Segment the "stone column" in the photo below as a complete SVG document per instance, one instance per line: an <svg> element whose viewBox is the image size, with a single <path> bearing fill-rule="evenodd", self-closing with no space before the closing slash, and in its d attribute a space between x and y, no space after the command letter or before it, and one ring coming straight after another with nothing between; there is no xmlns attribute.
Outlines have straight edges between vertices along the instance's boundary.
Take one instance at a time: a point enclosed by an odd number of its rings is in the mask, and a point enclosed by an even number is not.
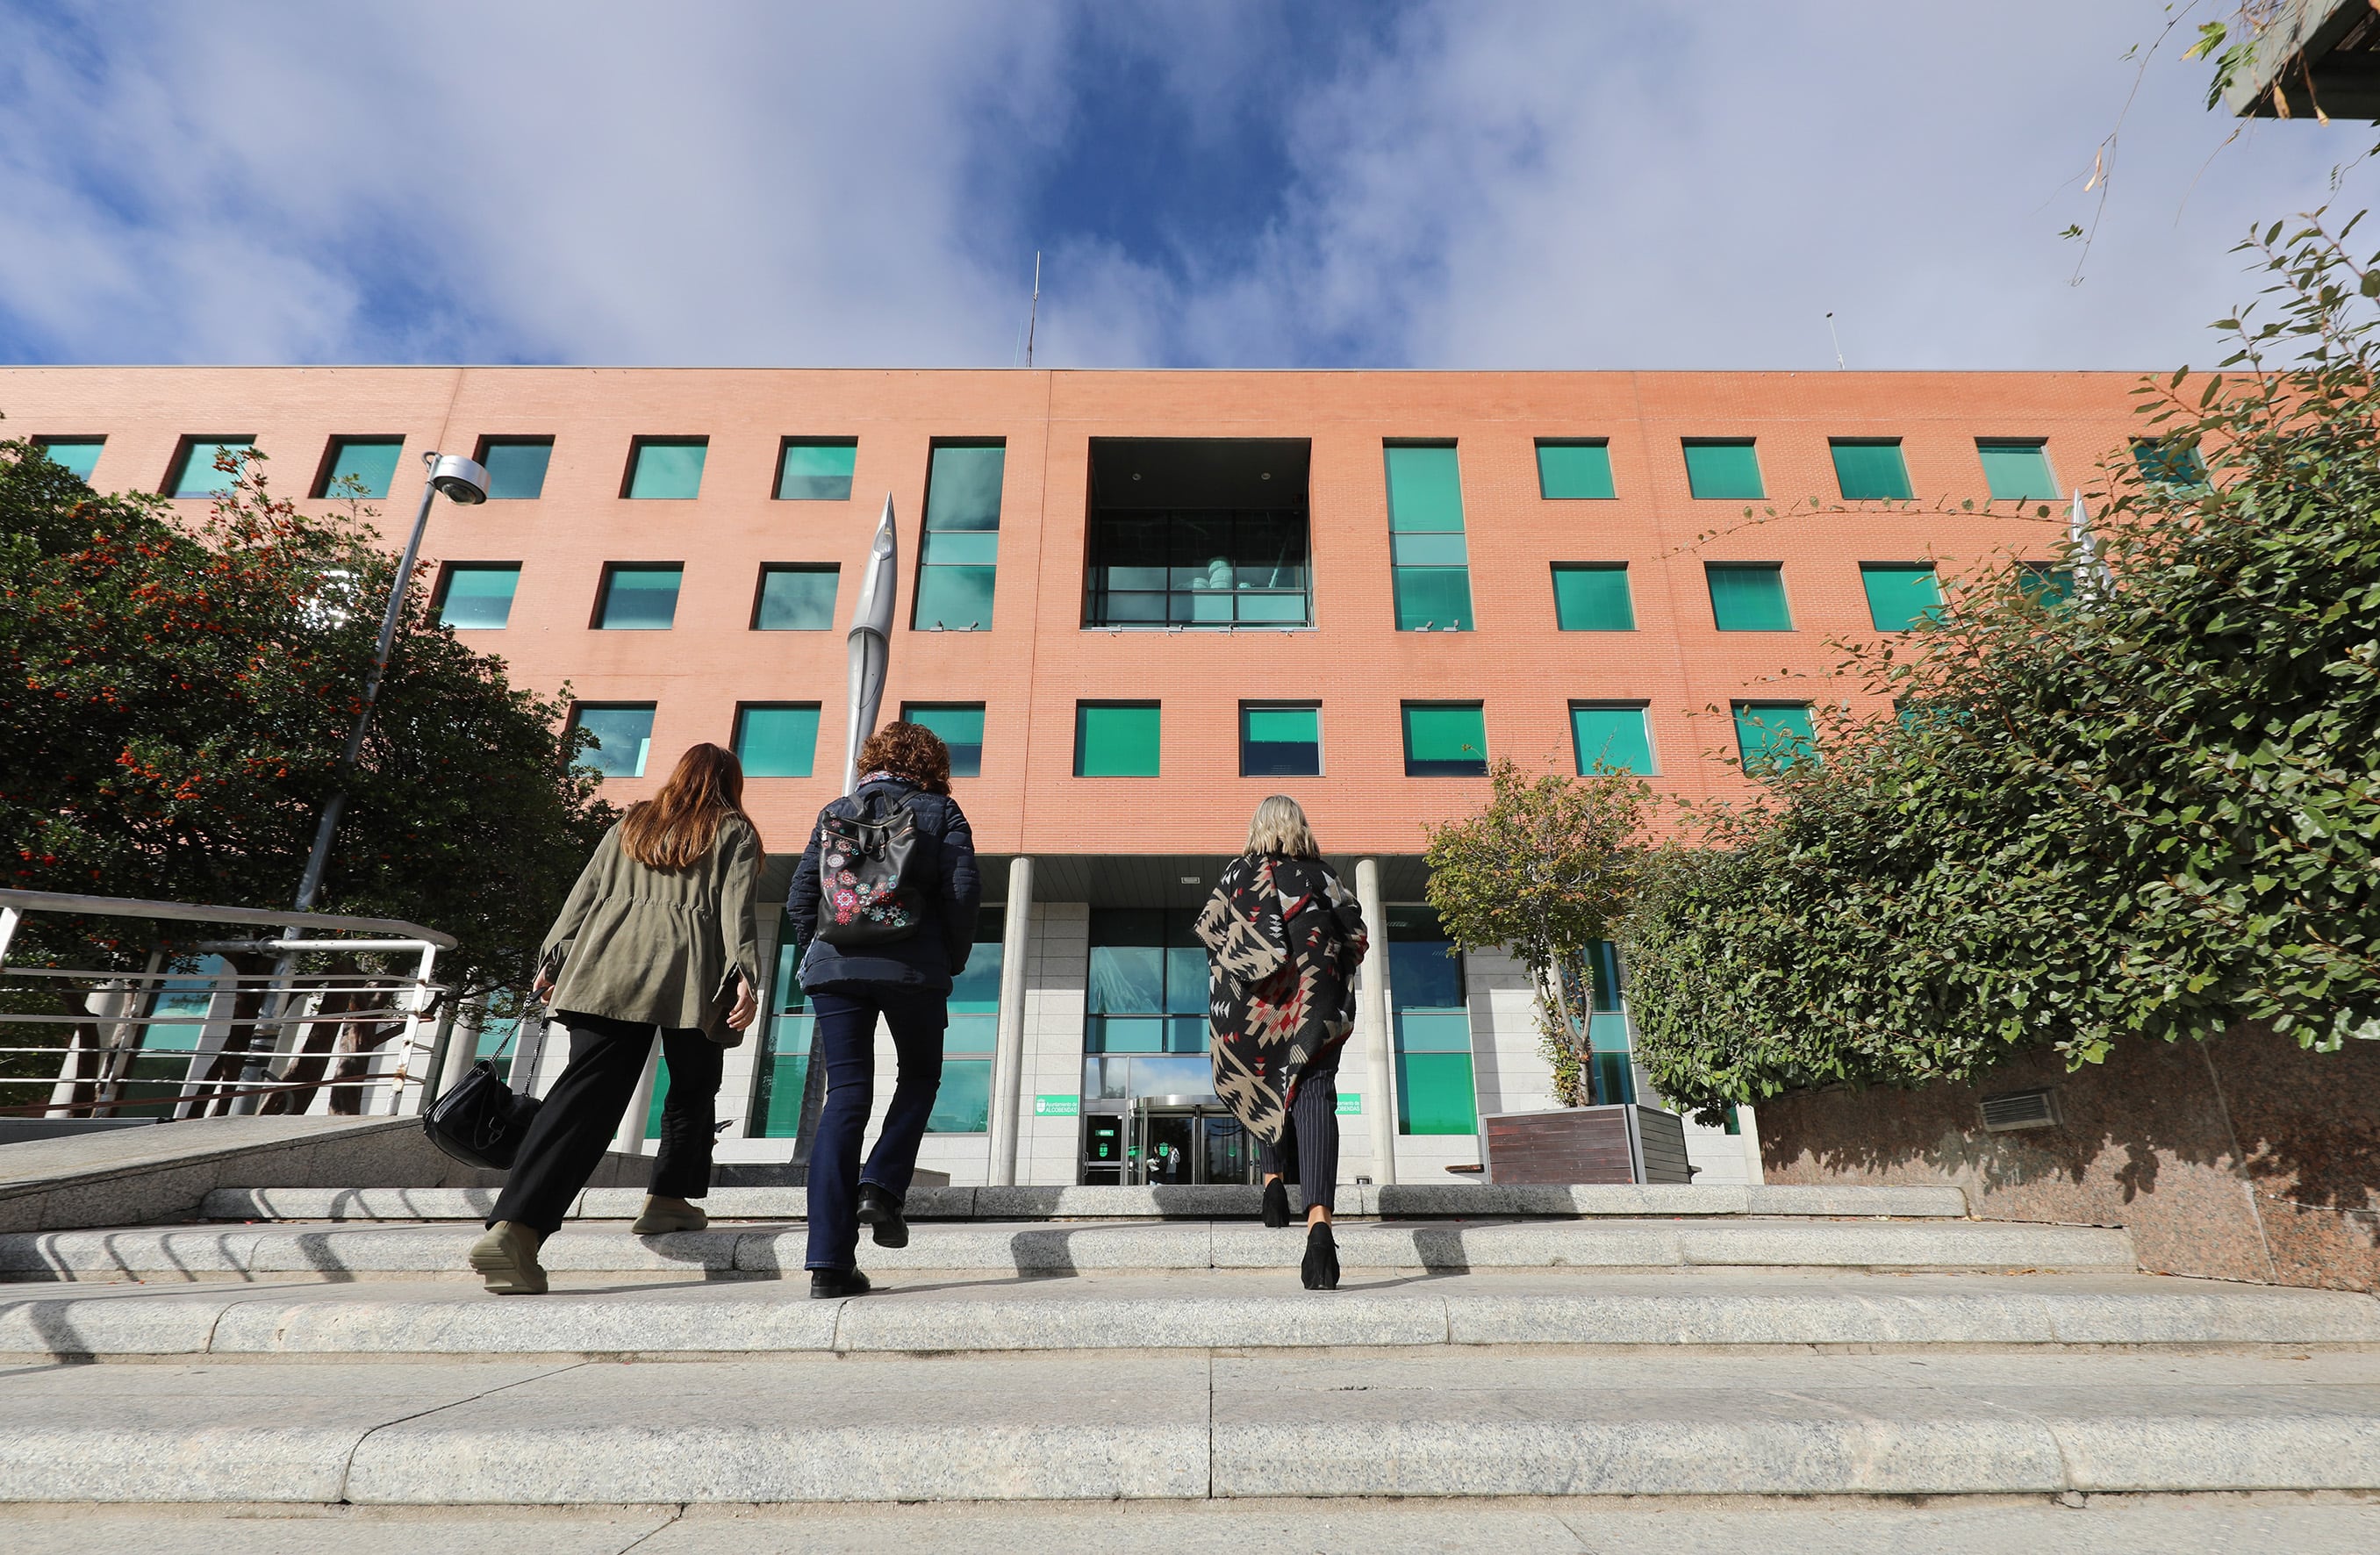
<svg viewBox="0 0 2380 1555"><path fill-rule="evenodd" d="M1392 1075L1392 1036L1390 1023L1387 989L1388 960L1386 916L1380 890L1378 860L1366 857L1357 861L1356 890L1369 937L1369 947L1363 964L1360 1016L1366 1032L1367 1090L1374 1180L1377 1184L1395 1184L1396 1112Z"/></svg>
<svg viewBox="0 0 2380 1555"><path fill-rule="evenodd" d="M992 1065L988 1181L990 1185L1012 1185L1015 1183L1024 1072L1023 1055L1026 978L1033 890L1033 859L1019 856L1010 862L1005 907L996 1050Z"/></svg>

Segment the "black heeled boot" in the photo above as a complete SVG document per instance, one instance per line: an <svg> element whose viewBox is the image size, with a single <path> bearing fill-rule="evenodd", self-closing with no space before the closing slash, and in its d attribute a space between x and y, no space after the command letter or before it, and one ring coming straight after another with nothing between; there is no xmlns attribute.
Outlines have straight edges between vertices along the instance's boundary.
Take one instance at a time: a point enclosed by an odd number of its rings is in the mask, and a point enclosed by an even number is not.
<svg viewBox="0 0 2380 1555"><path fill-rule="evenodd" d="M856 1215L859 1223L870 1228L874 1243L880 1247L899 1249L909 1242L909 1229L904 1214L903 1201L879 1184L864 1182L860 1188Z"/></svg>
<svg viewBox="0 0 2380 1555"><path fill-rule="evenodd" d="M1284 1180L1276 1177L1265 1184L1262 1198L1261 1219L1264 1225L1272 1229L1281 1229L1288 1226L1290 1215L1289 1203Z"/></svg>
<svg viewBox="0 0 2380 1555"><path fill-rule="evenodd" d="M1309 1228L1307 1246L1301 1267L1303 1286L1310 1290L1334 1290L1338 1287L1341 1270L1334 1239L1330 1221L1315 1221Z"/></svg>

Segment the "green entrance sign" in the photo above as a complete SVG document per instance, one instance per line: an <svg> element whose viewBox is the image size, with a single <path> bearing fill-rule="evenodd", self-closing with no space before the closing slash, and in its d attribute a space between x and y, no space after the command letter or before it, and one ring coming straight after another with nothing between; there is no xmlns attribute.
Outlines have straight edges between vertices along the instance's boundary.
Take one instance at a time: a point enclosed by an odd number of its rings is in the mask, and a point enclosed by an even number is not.
<svg viewBox="0 0 2380 1555"><path fill-rule="evenodd" d="M1337 1098L1336 1116L1359 1116L1363 1114L1362 1098L1360 1094L1342 1093Z"/></svg>
<svg viewBox="0 0 2380 1555"><path fill-rule="evenodd" d="M1039 1117L1075 1117L1079 1115L1079 1096L1072 1094L1036 1095L1033 1116Z"/></svg>

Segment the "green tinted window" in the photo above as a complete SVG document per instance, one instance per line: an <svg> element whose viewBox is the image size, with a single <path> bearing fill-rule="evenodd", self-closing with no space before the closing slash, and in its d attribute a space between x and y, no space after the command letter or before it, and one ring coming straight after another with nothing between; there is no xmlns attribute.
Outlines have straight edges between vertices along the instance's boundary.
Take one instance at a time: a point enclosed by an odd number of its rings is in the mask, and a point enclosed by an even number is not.
<svg viewBox="0 0 2380 1555"><path fill-rule="evenodd" d="M1408 776L1484 776L1488 762L1482 704L1406 704L1402 709L1405 754L1405 770Z"/></svg>
<svg viewBox="0 0 2380 1555"><path fill-rule="evenodd" d="M1977 441L1978 454L1992 500L2050 500L2058 496L2042 440Z"/></svg>
<svg viewBox="0 0 2380 1555"><path fill-rule="evenodd" d="M1392 569L1396 626L1398 630L1470 630L1474 625L1466 566L1424 567L1399 566Z"/></svg>
<svg viewBox="0 0 2380 1555"><path fill-rule="evenodd" d="M1600 766L1639 774L1652 774L1654 770L1645 708L1638 706L1572 704L1571 714L1577 771L1584 776Z"/></svg>
<svg viewBox="0 0 2380 1555"><path fill-rule="evenodd" d="M615 566L608 572L598 624L601 630L662 630L672 628L682 573L679 566L643 567Z"/></svg>
<svg viewBox="0 0 2380 1555"><path fill-rule="evenodd" d="M978 630L991 627L1005 445L949 444L932 448L912 625L918 629Z"/></svg>
<svg viewBox="0 0 2380 1555"><path fill-rule="evenodd" d="M813 1021L798 976L798 949L787 921L782 916L777 961L770 995L770 1013L761 1024L752 1107L747 1124L753 1137L791 1138L797 1134Z"/></svg>
<svg viewBox="0 0 2380 1555"><path fill-rule="evenodd" d="M1321 769L1318 708L1243 706L1241 770L1244 776L1280 775L1319 775Z"/></svg>
<svg viewBox="0 0 2380 1555"><path fill-rule="evenodd" d="M392 484L402 448L402 438L341 438L334 441L329 460L317 497L350 497L375 500L385 499Z"/></svg>
<svg viewBox="0 0 2380 1555"><path fill-rule="evenodd" d="M552 450L552 439L490 439L482 444L480 462L489 475L489 500L535 500L540 497Z"/></svg>
<svg viewBox="0 0 2380 1555"><path fill-rule="evenodd" d="M1780 565L1712 565L1706 567L1716 627L1723 631L1780 631L1792 629L1781 577Z"/></svg>
<svg viewBox="0 0 2380 1555"><path fill-rule="evenodd" d="M1766 494L1754 440L1685 440L1682 444L1691 496L1695 499L1761 500Z"/></svg>
<svg viewBox="0 0 2380 1555"><path fill-rule="evenodd" d="M2138 440L2132 445L2135 458L2143 479L2153 484L2185 488L2205 484L2205 467L2197 449L2191 446L2179 446L2153 441Z"/></svg>
<svg viewBox="0 0 2380 1555"><path fill-rule="evenodd" d="M518 565L477 565L456 564L446 567L441 589L441 618L443 625L458 629L500 629L506 626L520 572Z"/></svg>
<svg viewBox="0 0 2380 1555"><path fill-rule="evenodd" d="M1913 495L1899 440L1863 440L1831 439L1830 449L1841 494L1845 500L1908 500Z"/></svg>
<svg viewBox="0 0 2380 1555"><path fill-rule="evenodd" d="M903 704L902 719L926 728L942 739L949 750L952 776L980 776L985 724L984 704Z"/></svg>
<svg viewBox="0 0 2380 1555"><path fill-rule="evenodd" d="M737 709L734 749L747 777L806 777L812 776L820 710L817 704L747 704Z"/></svg>
<svg viewBox="0 0 2380 1555"><path fill-rule="evenodd" d="M829 565L814 566L767 566L762 569L752 626L754 630L823 630L832 628L840 570Z"/></svg>
<svg viewBox="0 0 2380 1555"><path fill-rule="evenodd" d="M626 495L633 499L686 500L698 497L707 452L707 439L638 439L633 447Z"/></svg>
<svg viewBox="0 0 2380 1555"><path fill-rule="evenodd" d="M2052 563L2019 562L2018 566L2022 586L2026 591L2051 602L2063 603L2070 598L2073 590L2073 575L2070 567Z"/></svg>
<svg viewBox="0 0 2380 1555"><path fill-rule="evenodd" d="M167 495L178 498L210 497L229 490L235 478L217 468L216 459L222 453L242 457L254 448L253 439L192 440L186 443L164 488Z"/></svg>
<svg viewBox="0 0 2380 1555"><path fill-rule="evenodd" d="M1458 457L1453 445L1388 444L1385 453L1392 556L1392 592L1398 630L1469 630L1474 626Z"/></svg>
<svg viewBox="0 0 2380 1555"><path fill-rule="evenodd" d="M1391 531L1461 531L1464 527L1457 450L1451 445L1390 445L1385 451Z"/></svg>
<svg viewBox="0 0 2380 1555"><path fill-rule="evenodd" d="M1554 565L1552 569L1558 624L1560 630L1629 631L1636 628L1626 565Z"/></svg>
<svg viewBox="0 0 2380 1555"><path fill-rule="evenodd" d="M1157 702L1140 703L1079 703L1077 711L1075 775L1087 777L1160 776L1160 707Z"/></svg>
<svg viewBox="0 0 2380 1555"><path fill-rule="evenodd" d="M856 457L856 439L788 439L783 444L776 496L780 500L844 501L850 498Z"/></svg>
<svg viewBox="0 0 2380 1555"><path fill-rule="evenodd" d="M1454 953L1434 913L1425 906L1398 905L1387 908L1388 978L1400 1134L1408 1135L1470 1134L1477 1128L1471 1035L1462 956Z"/></svg>
<svg viewBox="0 0 2380 1555"><path fill-rule="evenodd" d="M921 629L981 630L991 626L996 568L992 566L920 565L914 623Z"/></svg>
<svg viewBox="0 0 2380 1555"><path fill-rule="evenodd" d="M645 772L655 711L654 704L580 705L574 716L574 726L589 732L596 743L578 757L578 764L591 767L606 777L642 777Z"/></svg>
<svg viewBox="0 0 2380 1555"><path fill-rule="evenodd" d="M1813 735L1813 725L1807 703L1737 703L1733 708L1742 761L1745 771L1755 775L1790 763L1809 750Z"/></svg>
<svg viewBox="0 0 2380 1555"><path fill-rule="evenodd" d="M1875 629L1880 632L1910 630L1925 620L1938 619L1943 599L1934 567L1862 565L1861 575Z"/></svg>
<svg viewBox="0 0 2380 1555"><path fill-rule="evenodd" d="M1551 500L1609 499L1616 496L1607 442L1601 440L1572 442L1540 441L1536 444L1542 498Z"/></svg>
<svg viewBox="0 0 2380 1555"><path fill-rule="evenodd" d="M78 440L57 439L35 439L35 443L48 458L65 468L85 481L89 481L103 445L104 439Z"/></svg>

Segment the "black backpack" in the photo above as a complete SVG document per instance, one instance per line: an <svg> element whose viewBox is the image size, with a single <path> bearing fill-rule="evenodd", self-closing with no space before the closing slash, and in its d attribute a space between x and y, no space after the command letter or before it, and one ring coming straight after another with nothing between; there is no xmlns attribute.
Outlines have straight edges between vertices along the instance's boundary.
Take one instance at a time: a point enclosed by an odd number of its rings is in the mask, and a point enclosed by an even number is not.
<svg viewBox="0 0 2380 1555"><path fill-rule="evenodd" d="M924 917L926 893L916 877L920 840L907 795L892 800L881 792L868 796L865 814L858 818L842 817L830 808L820 818L820 894L817 939L839 948L898 942L915 936Z"/></svg>

